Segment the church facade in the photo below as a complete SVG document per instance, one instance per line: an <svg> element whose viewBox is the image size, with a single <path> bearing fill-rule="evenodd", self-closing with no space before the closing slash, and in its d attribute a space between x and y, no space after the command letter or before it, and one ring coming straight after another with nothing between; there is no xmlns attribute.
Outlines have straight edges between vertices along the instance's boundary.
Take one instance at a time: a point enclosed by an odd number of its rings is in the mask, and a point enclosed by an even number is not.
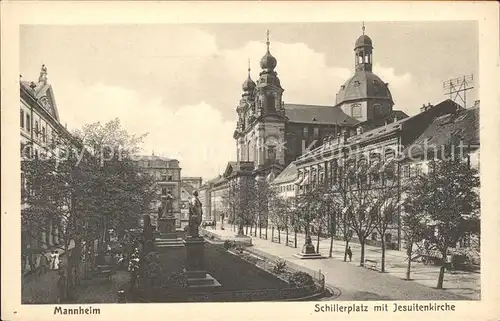
<svg viewBox="0 0 500 321"><path fill-rule="evenodd" d="M268 36L266 53L260 60L261 70L255 83L252 79L249 68L247 77L242 86L242 96L236 109L238 118L237 125L233 136L236 142L237 152L237 161L247 161L254 162L256 175L267 175L271 172L280 172L290 163L309 150L320 145L323 140L329 137L336 137L342 133L354 134L360 129L364 130L378 127L394 120L408 117L405 113L393 110L394 103L388 85L372 72L372 41L364 32L363 26L363 34L355 41L355 74L343 84L336 95L335 106L325 106L294 104L284 104L283 99L284 90L276 71L278 60L270 53L270 44Z"/></svg>
<svg viewBox="0 0 500 321"><path fill-rule="evenodd" d="M321 145L325 141L344 135L352 136L358 132L379 127L395 120L408 117L404 112L393 110L394 103L388 85L372 72L372 57L373 47L371 39L365 34L363 26L363 34L356 40L354 48L355 63L354 67L355 71L354 75L342 85L335 97L335 104L328 106L283 103L284 90L277 72L278 61L271 53L269 37L268 33L265 53L260 62L260 71L256 81L252 80L250 67L246 79L242 85L242 95L236 107L237 125L233 134L236 145L236 160L229 162L223 175L208 182L201 187L209 205L205 207L205 215L209 220L215 216L222 204L210 194L223 194L236 176L250 176L257 180L269 179L277 176L290 164L311 150Z"/></svg>

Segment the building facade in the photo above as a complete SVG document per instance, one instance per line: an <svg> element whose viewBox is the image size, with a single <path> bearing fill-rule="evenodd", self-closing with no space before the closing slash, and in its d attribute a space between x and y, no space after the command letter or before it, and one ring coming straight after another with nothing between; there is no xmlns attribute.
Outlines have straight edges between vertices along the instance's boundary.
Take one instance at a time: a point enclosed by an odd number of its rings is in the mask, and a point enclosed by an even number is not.
<svg viewBox="0 0 500 321"><path fill-rule="evenodd" d="M344 135L350 136L355 135L357 131L369 130L408 117L403 111L393 110L394 103L388 85L372 72L372 40L365 34L363 26L363 34L355 41L355 73L339 90L333 105L325 106L283 103L284 89L276 71L278 60L271 54L269 36L266 43L266 51L260 62L261 70L255 83L252 79L250 67L246 79L242 85L242 96L236 108L238 120L233 136L236 143L236 161L229 162L227 168L236 168L233 172L247 176L250 171L255 181L276 177L290 164L302 156L323 143ZM230 178L226 171L223 175L208 182L202 187L210 215L214 215L220 207L221 195L228 192ZM293 184L287 184L283 191L289 195L293 194ZM244 171L239 170L244 167Z"/></svg>
<svg viewBox="0 0 500 321"><path fill-rule="evenodd" d="M473 167L479 168L479 103L477 102L472 108L464 109L450 100L446 100L436 105L424 105L419 114L365 132L361 129L353 136L344 135L327 141L321 146L300 157L286 168L272 183L283 197L299 198L313 187L323 185L332 191L343 184L354 184L353 189L359 188L359 183L364 182L370 191L386 189L393 195L401 195L401 186L408 183L416 173L427 171L427 162L437 157L432 154L454 141L457 145L463 145L463 158ZM368 238L367 243L378 245L382 236L389 248L400 249L404 247L404 241L401 235L400 213L392 217L383 236L375 229Z"/></svg>
<svg viewBox="0 0 500 321"><path fill-rule="evenodd" d="M196 190L200 189L201 185L202 185L203 181L202 177L181 177L181 182L187 184L191 186Z"/></svg>
<svg viewBox="0 0 500 321"><path fill-rule="evenodd" d="M163 200L166 199L169 193L173 198L173 213L176 218L176 227L180 228L182 224L181 206L182 202L181 193L181 168L178 160L152 155L145 155L137 158L138 165L145 169L147 172L155 178L157 186L157 192L160 199L150 204L148 213L141 213L144 214L149 214L151 218L151 224L157 226L158 222L157 221Z"/></svg>
<svg viewBox="0 0 500 321"><path fill-rule="evenodd" d="M49 156L56 157L52 150L52 146L76 146L77 143L74 138L62 124L60 119L53 89L48 80L47 68L44 64L41 69L38 81L27 81L20 77L20 150L21 160L29 160L40 157ZM62 225L55 221L47 224L45 230L41 231L39 235L31 235L30 231L22 230L22 245L23 251L38 253L42 250L60 244L58 226ZM21 209L26 208L25 198L26 194L30 192L26 182L25 174L21 172ZM31 264L26 263L22 269L29 270L34 266L36 267L38 263L32 261ZM39 254L34 258L30 257L31 260L39 260Z"/></svg>
<svg viewBox="0 0 500 321"><path fill-rule="evenodd" d="M393 110L394 103L388 85L372 72L372 40L365 34L363 26L363 34L355 41L355 74L339 89L333 106L325 106L294 104L284 104L283 99L283 88L275 68L277 67L277 60L270 52L269 37L267 43L267 51L260 61L261 70L257 82L252 81L249 68L247 77L242 86L242 96L236 109L238 116L237 127L234 133L237 149L237 161L253 161L257 173L264 172L265 176L271 171L279 172L290 163L309 150L321 144L321 141L330 136L334 137L346 131L349 135L355 134L357 126L365 129L376 128L394 120L408 117L401 111Z"/></svg>

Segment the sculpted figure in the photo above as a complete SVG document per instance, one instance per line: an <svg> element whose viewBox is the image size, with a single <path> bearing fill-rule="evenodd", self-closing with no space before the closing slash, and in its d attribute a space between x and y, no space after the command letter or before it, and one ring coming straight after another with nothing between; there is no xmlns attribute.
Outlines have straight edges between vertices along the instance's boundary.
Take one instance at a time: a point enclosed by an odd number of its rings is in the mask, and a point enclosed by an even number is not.
<svg viewBox="0 0 500 321"><path fill-rule="evenodd" d="M198 192L194 190L193 196L189 203L189 234L192 238L196 238L199 237L199 227L202 221L202 206L201 202L198 197Z"/></svg>
<svg viewBox="0 0 500 321"><path fill-rule="evenodd" d="M159 213L159 218L161 218L165 216L168 216L168 214L172 213L173 209L173 205L174 197L172 196L170 191L168 191L165 200L163 200L162 205L160 208Z"/></svg>

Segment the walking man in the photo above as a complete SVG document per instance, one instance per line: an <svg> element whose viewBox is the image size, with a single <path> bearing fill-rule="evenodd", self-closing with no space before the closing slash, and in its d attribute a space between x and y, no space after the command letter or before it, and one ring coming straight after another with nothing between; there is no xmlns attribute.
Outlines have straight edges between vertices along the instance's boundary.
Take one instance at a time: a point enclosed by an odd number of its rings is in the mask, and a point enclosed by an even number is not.
<svg viewBox="0 0 500 321"><path fill-rule="evenodd" d="M352 253L350 245L347 250L347 254L349 258L350 263L352 260Z"/></svg>

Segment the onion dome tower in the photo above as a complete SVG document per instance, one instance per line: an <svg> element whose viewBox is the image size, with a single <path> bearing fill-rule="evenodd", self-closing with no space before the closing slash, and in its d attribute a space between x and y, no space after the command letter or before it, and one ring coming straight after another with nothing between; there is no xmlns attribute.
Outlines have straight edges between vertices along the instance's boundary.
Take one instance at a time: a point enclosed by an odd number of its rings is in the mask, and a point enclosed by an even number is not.
<svg viewBox="0 0 500 321"><path fill-rule="evenodd" d="M282 94L284 90L281 86L277 73L275 69L277 65L277 59L270 53L269 29L267 32L266 52L260 61L261 72L259 74L259 78L257 82L257 87L256 104L259 115L275 114L284 115L282 100Z"/></svg>

